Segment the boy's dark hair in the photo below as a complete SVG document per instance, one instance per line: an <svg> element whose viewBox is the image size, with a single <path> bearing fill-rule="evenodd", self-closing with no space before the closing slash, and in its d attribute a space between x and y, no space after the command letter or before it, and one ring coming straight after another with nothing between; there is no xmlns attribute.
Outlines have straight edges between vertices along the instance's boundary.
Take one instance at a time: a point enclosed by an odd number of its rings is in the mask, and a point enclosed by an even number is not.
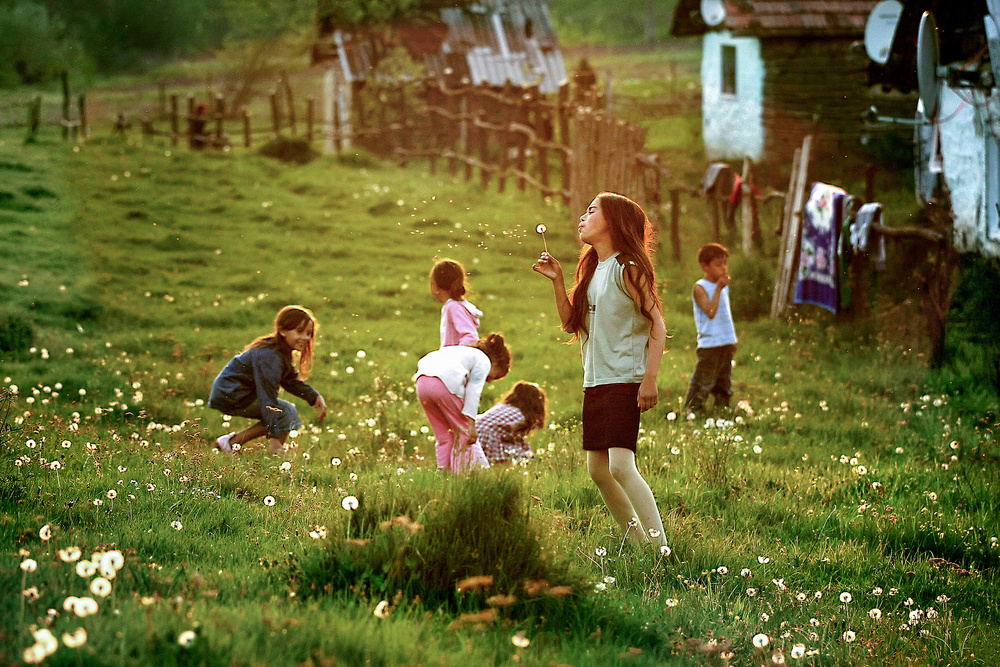
<svg viewBox="0 0 1000 667"><path fill-rule="evenodd" d="M728 258L729 254L729 250L719 243L712 243L705 244L699 248L697 258L699 265L704 265L710 263L719 257L724 257Z"/></svg>
<svg viewBox="0 0 1000 667"><path fill-rule="evenodd" d="M482 338L473 346L479 349L487 355L500 373L496 379L501 379L506 376L510 369L511 363L511 351L509 346L505 342L502 334L498 333L490 333L484 338Z"/></svg>

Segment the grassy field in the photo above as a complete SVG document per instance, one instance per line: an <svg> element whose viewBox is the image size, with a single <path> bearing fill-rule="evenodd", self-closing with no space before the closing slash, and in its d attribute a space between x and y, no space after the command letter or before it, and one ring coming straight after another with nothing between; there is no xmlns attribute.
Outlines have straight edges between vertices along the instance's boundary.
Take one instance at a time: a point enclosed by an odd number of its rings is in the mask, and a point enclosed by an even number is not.
<svg viewBox="0 0 1000 667"><path fill-rule="evenodd" d="M700 273L691 255L709 232L703 205L692 201L683 218L684 262L656 257L670 339L660 375L661 405L644 416L639 459L663 515L672 552L666 557L625 544L585 471L579 443L580 369L578 349L559 332L549 284L529 269L542 247L533 227L546 223L549 248L569 266L576 253L572 213L517 194L500 196L414 167L404 171L358 152L294 167L250 152L196 153L153 139L112 137L107 129L76 147L47 136L24 146L21 132L0 133L0 334L5 430L0 441L0 664L29 662L53 647L48 664L370 665L427 664L633 665L694 664L997 664L999 547L995 394L928 374L918 308L880 302L872 319L848 324L816 309L801 308L779 323L755 315L769 310L773 258L732 257L733 295L740 344L734 376L739 406L733 414L693 423L676 417L695 358L689 289ZM486 312L480 332L503 331L515 352L512 373L485 391L483 409L520 378L540 382L550 396L550 426L531 438L539 457L528 465L453 479L435 475L433 445L411 385L418 357L436 346L439 306L427 290L427 271L443 255L461 260L471 272L472 300ZM210 442L231 426L204 405L213 376L289 302L310 306L321 321L313 383L332 409L323 425L300 403L305 426L282 459L250 447L231 458L215 455ZM697 126L682 114L664 121L650 143L676 147L679 174L697 165ZM622 108L642 110L643 91L674 83L647 83L639 73L618 83L632 95Z"/></svg>

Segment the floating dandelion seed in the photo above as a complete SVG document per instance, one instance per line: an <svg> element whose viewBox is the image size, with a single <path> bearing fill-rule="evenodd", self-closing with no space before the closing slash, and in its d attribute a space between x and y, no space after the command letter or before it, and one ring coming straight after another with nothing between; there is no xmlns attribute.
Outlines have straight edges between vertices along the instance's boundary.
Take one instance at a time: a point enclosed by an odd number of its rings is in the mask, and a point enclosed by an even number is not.
<svg viewBox="0 0 1000 667"><path fill-rule="evenodd" d="M358 499L354 496L346 496L342 502L342 507L346 510L350 511L354 511L358 508L359 504Z"/></svg>
<svg viewBox="0 0 1000 667"><path fill-rule="evenodd" d="M760 633L754 636L752 640L753 645L759 649L763 649L769 645L769 638L766 634Z"/></svg>
<svg viewBox="0 0 1000 667"><path fill-rule="evenodd" d="M264 498L263 503L267 506L274 506L276 502L276 501L274 497L270 495L269 495Z"/></svg>
<svg viewBox="0 0 1000 667"><path fill-rule="evenodd" d="M191 647L194 643L196 639L196 635L192 630L188 630L181 633L178 637L177 641L180 646L187 648Z"/></svg>
<svg viewBox="0 0 1000 667"><path fill-rule="evenodd" d="M83 645L87 640L87 634L84 628L78 627L74 633L64 633L62 636L63 643L70 648L76 648Z"/></svg>
<svg viewBox="0 0 1000 667"><path fill-rule="evenodd" d="M389 603L385 600L381 600L378 604L372 614L378 618L386 618L389 614Z"/></svg>
<svg viewBox="0 0 1000 667"><path fill-rule="evenodd" d="M103 577L97 577L91 582L90 589L92 593L100 597L106 597L111 593L112 587L110 581L109 581Z"/></svg>
<svg viewBox="0 0 1000 667"><path fill-rule="evenodd" d="M524 631L520 631L513 635L511 640L512 644L519 648L527 648L530 644L530 639L525 635Z"/></svg>

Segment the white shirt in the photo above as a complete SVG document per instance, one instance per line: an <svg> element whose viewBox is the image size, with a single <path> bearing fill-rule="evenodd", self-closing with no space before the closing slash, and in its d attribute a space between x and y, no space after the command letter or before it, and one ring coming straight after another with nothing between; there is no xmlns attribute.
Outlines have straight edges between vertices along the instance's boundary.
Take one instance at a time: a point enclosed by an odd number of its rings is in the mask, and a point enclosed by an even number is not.
<svg viewBox="0 0 1000 667"><path fill-rule="evenodd" d="M462 414L473 418L477 416L480 397L492 368L490 357L478 348L466 346L449 346L430 352L419 360L417 374L413 377L427 376L439 378L453 395L464 401Z"/></svg>

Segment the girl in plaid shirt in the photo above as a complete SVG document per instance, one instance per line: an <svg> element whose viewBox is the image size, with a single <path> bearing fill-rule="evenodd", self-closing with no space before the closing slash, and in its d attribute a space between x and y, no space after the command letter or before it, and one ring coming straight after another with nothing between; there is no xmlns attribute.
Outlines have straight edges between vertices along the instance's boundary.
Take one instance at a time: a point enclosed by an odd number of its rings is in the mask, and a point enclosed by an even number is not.
<svg viewBox="0 0 1000 667"><path fill-rule="evenodd" d="M478 440L490 464L506 464L514 460L531 458L535 455L526 441L526 437L531 431L544 427L547 410L547 399L543 390L537 384L520 381L502 398L499 403L476 418L476 429Z"/></svg>

